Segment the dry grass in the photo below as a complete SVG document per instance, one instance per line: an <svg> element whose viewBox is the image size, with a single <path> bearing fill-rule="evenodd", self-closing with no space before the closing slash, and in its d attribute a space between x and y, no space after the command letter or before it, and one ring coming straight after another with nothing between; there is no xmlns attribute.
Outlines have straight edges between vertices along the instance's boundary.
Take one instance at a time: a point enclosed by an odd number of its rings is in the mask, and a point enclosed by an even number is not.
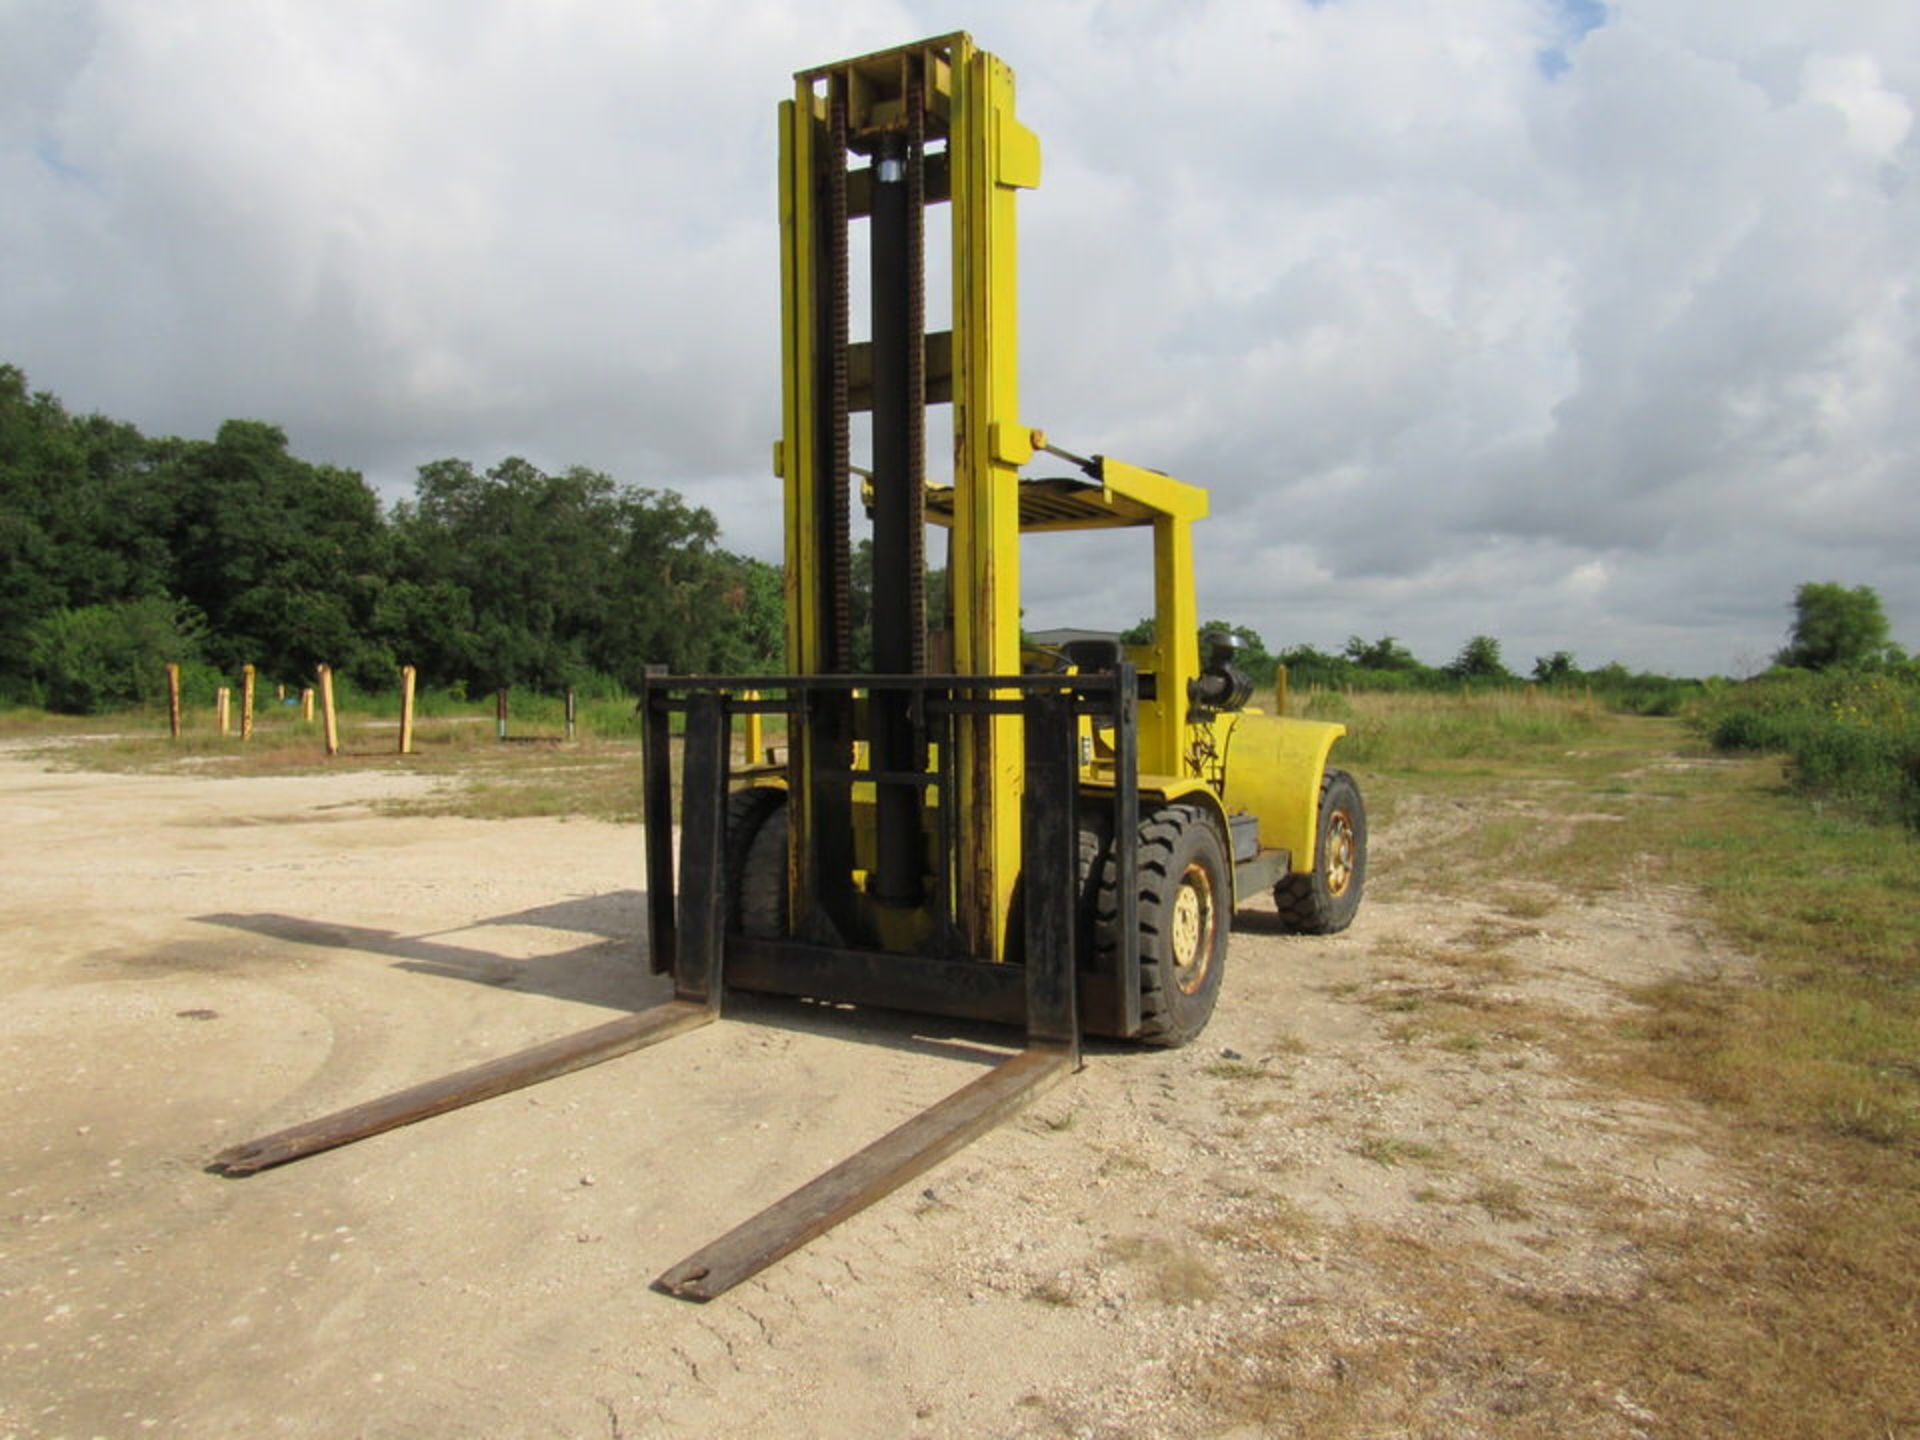
<svg viewBox="0 0 1920 1440"><path fill-rule="evenodd" d="M1352 1149L1353 1154L1383 1167L1392 1168L1405 1164L1415 1164L1431 1168L1443 1168L1453 1164L1453 1157L1445 1147L1406 1137L1379 1135L1363 1137Z"/></svg>
<svg viewBox="0 0 1920 1440"><path fill-rule="evenodd" d="M1217 1271L1198 1249L1155 1236L1124 1236L1110 1240L1105 1248L1108 1255L1133 1273L1147 1297L1162 1304L1177 1306L1199 1304L1218 1298L1223 1287Z"/></svg>
<svg viewBox="0 0 1920 1440"><path fill-rule="evenodd" d="M1920 1387L1911 1364L1915 1298L1880 1286L1863 1311L1827 1284L1832 1236L1775 1226L1768 1232L1732 1231L1710 1220L1648 1224L1624 1207L1601 1220L1639 1262L1631 1280L1617 1289L1569 1288L1492 1279L1484 1257L1362 1225L1342 1236L1343 1247L1402 1278L1407 1310L1371 1333L1343 1332L1309 1310L1199 1364L1193 1377L1228 1414L1282 1433L1322 1436L1496 1433L1506 1436L1814 1437L1907 1435L1920 1423ZM1914 1236L1880 1236L1881 1250L1904 1247L1910 1264ZM1513 1205L1517 1198L1502 1189L1476 1197L1475 1204ZM1480 1425L1454 1428L1467 1416L1482 1417Z"/></svg>
<svg viewBox="0 0 1920 1440"><path fill-rule="evenodd" d="M430 796L389 802L391 813L456 815L484 819L574 815L617 822L638 821L641 813L641 754L638 740L586 737L570 743L529 723L515 725L510 741L499 741L491 717L459 716L423 719L416 725L413 754L397 754L398 728L391 716L349 713L340 717L340 753L328 758L320 725L275 713L261 716L251 740L219 735L211 726L191 726L178 740L168 737L164 721L111 716L112 732L33 727L23 733L50 735L44 757L61 766L118 773L190 773L214 776L307 775L345 769L428 776L443 782Z"/></svg>
<svg viewBox="0 0 1920 1440"><path fill-rule="evenodd" d="M1317 1232L1319 1225L1304 1208L1286 1196L1262 1194L1251 1207L1229 1219L1211 1221L1200 1226L1199 1233L1206 1239L1235 1250L1263 1255L1287 1254L1296 1250Z"/></svg>
<svg viewBox="0 0 1920 1440"><path fill-rule="evenodd" d="M1910 835L1815 810L1786 796L1777 762L1720 762L1690 755L1678 727L1662 722L1612 721L1562 767L1523 747L1503 760L1440 761L1366 779L1423 800L1423 814L1472 790L1474 818L1408 848L1405 888L1486 903L1503 919L1477 921L1444 943L1390 947L1400 978L1358 998L1381 1014L1389 1037L1468 1054L1510 1027L1485 1008L1481 986L1510 969L1516 945L1559 906L1655 884L1698 891L1706 918L1758 967L1643 986L1624 1018L1528 1013L1521 1026L1599 1093L1706 1109L1700 1135L1724 1170L1757 1198L1753 1222L1706 1210L1661 1219L1598 1183L1556 1197L1577 1207L1588 1240L1611 1237L1633 1262L1630 1285L1616 1293L1517 1286L1484 1257L1383 1232L1348 1235L1391 1272L1417 1314L1389 1335L1341 1335L1310 1316L1274 1329L1197 1378L1231 1397L1236 1416L1298 1434L1452 1433L1439 1416L1478 1413L1503 1434L1888 1436L1920 1433L1920 1093L1920 849ZM1529 1220L1539 1202L1513 1179L1485 1176L1451 1200L1431 1186L1422 1199L1472 1206L1504 1224ZM1383 1165L1405 1160L1392 1137L1369 1137L1361 1151ZM1451 972L1456 986L1420 978Z"/></svg>

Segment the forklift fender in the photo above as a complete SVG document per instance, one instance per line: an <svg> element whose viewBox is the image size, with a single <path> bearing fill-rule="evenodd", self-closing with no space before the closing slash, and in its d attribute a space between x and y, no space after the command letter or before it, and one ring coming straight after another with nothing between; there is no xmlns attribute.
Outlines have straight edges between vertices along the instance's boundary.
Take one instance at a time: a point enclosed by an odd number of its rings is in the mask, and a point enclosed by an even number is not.
<svg viewBox="0 0 1920 1440"><path fill-rule="evenodd" d="M1328 757L1335 742L1348 731L1342 724L1243 712L1228 738L1225 788L1226 810L1257 815L1261 849L1288 851L1291 874L1305 874L1314 871L1320 788Z"/></svg>
<svg viewBox="0 0 1920 1440"><path fill-rule="evenodd" d="M1232 855L1232 839L1226 811L1219 798L1205 782L1197 778L1144 774L1139 777L1139 789L1143 819L1150 803L1157 804L1181 803L1195 806L1205 812L1217 831L1228 855Z"/></svg>

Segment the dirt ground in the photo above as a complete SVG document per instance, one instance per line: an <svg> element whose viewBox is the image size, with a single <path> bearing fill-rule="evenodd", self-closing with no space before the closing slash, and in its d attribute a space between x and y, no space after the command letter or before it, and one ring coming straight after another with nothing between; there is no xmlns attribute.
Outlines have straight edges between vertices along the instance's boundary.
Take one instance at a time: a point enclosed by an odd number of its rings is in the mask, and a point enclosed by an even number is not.
<svg viewBox="0 0 1920 1440"><path fill-rule="evenodd" d="M1737 1181L1715 1168L1702 1115L1602 1088L1569 1068L1554 1017L1624 1006L1623 986L1726 963L1675 893L1648 886L1592 902L1490 907L1392 880L1395 851L1462 822L1442 801L1403 804L1373 839L1378 892L1351 933L1324 941L1283 937L1258 909L1240 917L1222 1007L1200 1043L1176 1053L1105 1048L1012 1123L720 1301L697 1307L649 1291L654 1274L1005 1055L1005 1032L743 997L722 1024L572 1076L243 1181L203 1170L223 1145L579 1027L658 997L643 965L640 831L583 821L391 818L373 807L430 783L388 773L240 779L62 772L15 745L0 751L0 1074L7 1122L0 1129L0 1436L1122 1436L1659 1434L1645 1397L1577 1378L1550 1357L1494 1347L1467 1322L1479 1293L1570 1305L1632 1294L1644 1259L1609 1217L1621 1212L1736 1228L1761 1223Z"/></svg>

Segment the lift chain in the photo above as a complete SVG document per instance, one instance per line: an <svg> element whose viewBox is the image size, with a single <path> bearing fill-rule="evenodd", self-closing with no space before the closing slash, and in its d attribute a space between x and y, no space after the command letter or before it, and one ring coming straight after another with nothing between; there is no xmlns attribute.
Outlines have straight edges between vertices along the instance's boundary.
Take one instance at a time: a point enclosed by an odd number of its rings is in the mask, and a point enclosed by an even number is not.
<svg viewBox="0 0 1920 1440"><path fill-rule="evenodd" d="M847 174L848 104L844 79L835 77L829 101L828 144L825 158L828 206L827 263L829 274L827 355L830 389L831 429L829 462L827 468L829 553L827 560L831 622L827 671L850 672L853 657L850 588L851 544L849 509L851 450L849 410L849 369L848 178Z"/></svg>

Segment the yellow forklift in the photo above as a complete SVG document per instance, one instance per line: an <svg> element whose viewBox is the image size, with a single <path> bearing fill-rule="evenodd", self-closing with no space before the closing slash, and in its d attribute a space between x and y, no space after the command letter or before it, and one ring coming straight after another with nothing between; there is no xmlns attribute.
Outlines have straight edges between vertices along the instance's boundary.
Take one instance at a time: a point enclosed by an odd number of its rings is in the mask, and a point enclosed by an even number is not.
<svg viewBox="0 0 1920 1440"><path fill-rule="evenodd" d="M1015 115L1013 72L961 32L801 72L780 111L784 430L773 451L785 505L787 675L648 678L643 697L650 966L673 979L675 999L620 1020L222 1153L215 1168L242 1175L650 1044L717 1017L728 989L793 995L1021 1026L1028 1042L1013 1058L659 1276L659 1290L709 1300L940 1160L1077 1064L1084 1033L1177 1046L1201 1033L1221 991L1234 906L1271 892L1285 924L1313 934L1344 929L1360 902L1366 870L1364 805L1352 778L1326 764L1342 726L1259 713L1225 636L1199 636L1192 526L1208 512L1204 490L1108 456L1073 454L1021 419L1018 406L1015 205L1040 179L1040 144ZM1134 526L1152 531L1155 621L1147 644L1092 637L1049 648L1022 643L1019 602L1023 536ZM926 219L944 205L950 226L951 327L926 328ZM871 520L871 620L855 623L855 510ZM734 761L736 729L757 733L763 716L784 719L785 745ZM928 474L929 416L947 409L951 427L951 473ZM852 257L865 250L867 336L856 339ZM947 534L945 586L927 586L929 530ZM680 831L671 843L677 750Z"/></svg>

